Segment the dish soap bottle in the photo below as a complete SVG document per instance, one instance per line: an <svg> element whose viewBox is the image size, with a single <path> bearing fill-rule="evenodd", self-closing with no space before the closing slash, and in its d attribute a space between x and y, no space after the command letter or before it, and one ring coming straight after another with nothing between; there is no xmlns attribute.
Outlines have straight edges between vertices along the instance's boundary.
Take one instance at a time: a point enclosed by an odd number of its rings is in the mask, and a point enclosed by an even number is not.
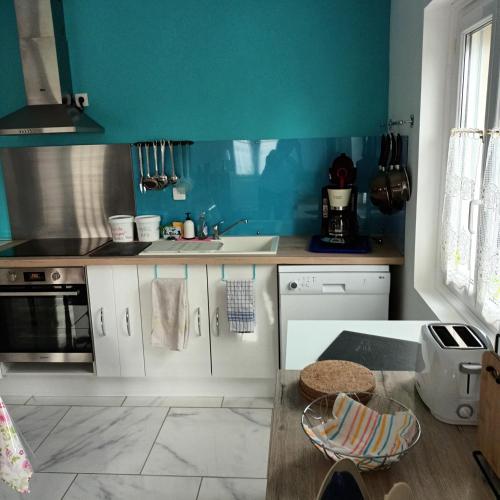
<svg viewBox="0 0 500 500"><path fill-rule="evenodd" d="M198 239L203 240L207 238L208 236L208 226L206 220L206 215L204 211L200 213L200 215L198 223Z"/></svg>
<svg viewBox="0 0 500 500"><path fill-rule="evenodd" d="M191 218L191 213L187 212L183 227L183 238L186 239L194 239L195 237L195 226L193 221Z"/></svg>

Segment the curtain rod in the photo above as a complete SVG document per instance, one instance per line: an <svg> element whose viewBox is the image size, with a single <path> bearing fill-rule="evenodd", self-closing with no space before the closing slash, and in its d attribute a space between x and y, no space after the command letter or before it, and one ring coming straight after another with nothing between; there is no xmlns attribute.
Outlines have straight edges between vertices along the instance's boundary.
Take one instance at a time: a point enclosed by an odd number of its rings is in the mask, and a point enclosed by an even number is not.
<svg viewBox="0 0 500 500"><path fill-rule="evenodd" d="M451 135L460 134L478 134L482 136L485 135L495 135L495 136L500 134L500 129L488 129L486 130L470 128L455 128L451 129Z"/></svg>

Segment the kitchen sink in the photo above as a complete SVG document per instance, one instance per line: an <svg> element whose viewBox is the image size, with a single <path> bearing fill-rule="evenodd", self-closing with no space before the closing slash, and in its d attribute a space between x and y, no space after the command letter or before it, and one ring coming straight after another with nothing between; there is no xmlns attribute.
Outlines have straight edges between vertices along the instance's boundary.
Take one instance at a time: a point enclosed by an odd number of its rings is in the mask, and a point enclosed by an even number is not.
<svg viewBox="0 0 500 500"><path fill-rule="evenodd" d="M245 255L252 255L269 254L274 255L277 253L279 241L279 236L234 236L232 237L221 237L220 240L223 244L222 248L217 253L226 255L230 254Z"/></svg>
<svg viewBox="0 0 500 500"><path fill-rule="evenodd" d="M222 237L218 240L196 241L188 241L184 240L178 241L160 240L152 243L150 246L139 254L144 256L181 254L186 255L261 255L274 255L278 252L279 236L235 236L233 237Z"/></svg>

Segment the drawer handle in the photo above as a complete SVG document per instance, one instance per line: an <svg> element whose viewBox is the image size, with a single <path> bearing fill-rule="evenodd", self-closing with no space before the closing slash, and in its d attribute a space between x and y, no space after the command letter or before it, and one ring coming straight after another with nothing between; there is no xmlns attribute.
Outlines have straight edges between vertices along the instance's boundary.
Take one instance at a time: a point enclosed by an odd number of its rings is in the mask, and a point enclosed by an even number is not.
<svg viewBox="0 0 500 500"><path fill-rule="evenodd" d="M219 314L219 307L217 307L215 316L216 318L216 336L220 336L220 331Z"/></svg>
<svg viewBox="0 0 500 500"><path fill-rule="evenodd" d="M130 323L130 316L129 309L127 306L126 311L126 316L125 314L126 319L126 323L127 333L130 338L132 335Z"/></svg>
<svg viewBox="0 0 500 500"><path fill-rule="evenodd" d="M197 318L198 332L198 336L200 337L202 336L201 325L201 309L199 306L197 309Z"/></svg>
<svg viewBox="0 0 500 500"><path fill-rule="evenodd" d="M101 336L106 336L106 334L104 324L104 308L101 308L100 311L100 322L101 332Z"/></svg>

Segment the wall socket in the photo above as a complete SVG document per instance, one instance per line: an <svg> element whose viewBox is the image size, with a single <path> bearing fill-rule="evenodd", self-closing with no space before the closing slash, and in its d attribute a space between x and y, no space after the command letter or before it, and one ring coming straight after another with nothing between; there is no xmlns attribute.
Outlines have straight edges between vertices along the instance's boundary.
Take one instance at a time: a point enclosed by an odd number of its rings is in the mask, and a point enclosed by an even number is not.
<svg viewBox="0 0 500 500"><path fill-rule="evenodd" d="M74 100L77 105L81 104L79 103L80 99L83 99L83 107L88 107L89 105L88 94L86 93L77 93L75 94L74 95Z"/></svg>

